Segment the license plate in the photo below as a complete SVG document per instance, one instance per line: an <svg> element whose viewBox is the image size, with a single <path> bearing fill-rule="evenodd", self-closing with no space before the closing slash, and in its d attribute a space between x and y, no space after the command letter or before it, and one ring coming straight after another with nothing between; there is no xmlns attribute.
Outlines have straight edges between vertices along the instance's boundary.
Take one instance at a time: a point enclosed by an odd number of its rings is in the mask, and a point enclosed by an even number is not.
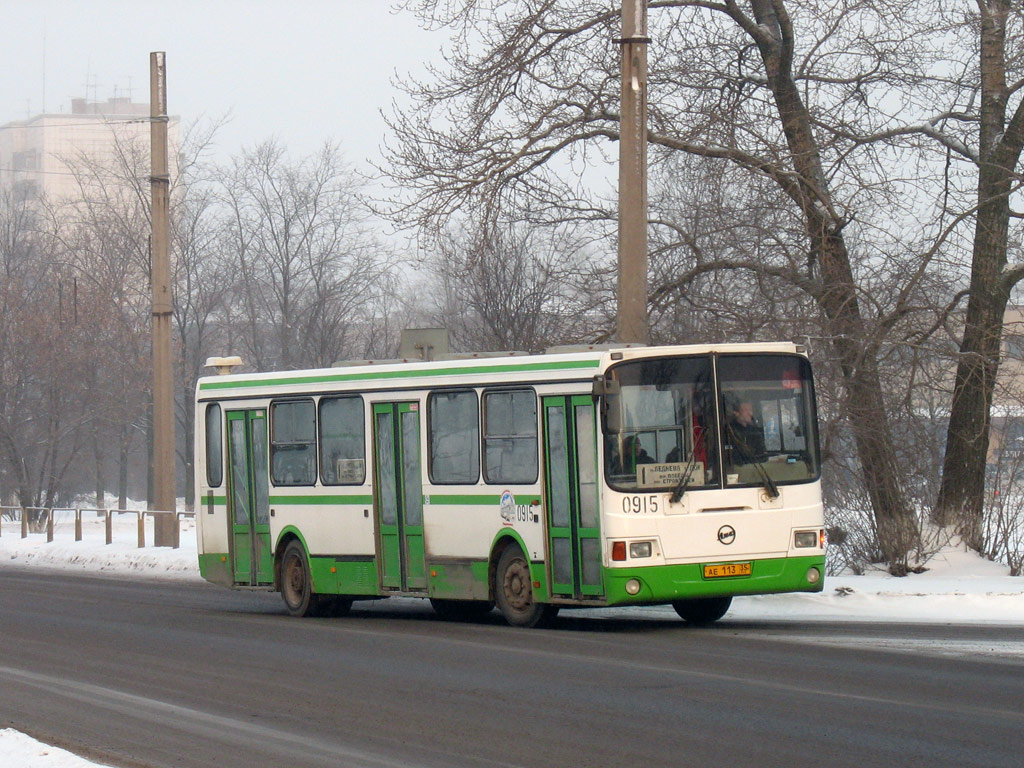
<svg viewBox="0 0 1024 768"><path fill-rule="evenodd" d="M744 563L734 563L710 565L703 566L703 574L705 578L716 578L742 576L749 576L752 572L752 563L748 562Z"/></svg>

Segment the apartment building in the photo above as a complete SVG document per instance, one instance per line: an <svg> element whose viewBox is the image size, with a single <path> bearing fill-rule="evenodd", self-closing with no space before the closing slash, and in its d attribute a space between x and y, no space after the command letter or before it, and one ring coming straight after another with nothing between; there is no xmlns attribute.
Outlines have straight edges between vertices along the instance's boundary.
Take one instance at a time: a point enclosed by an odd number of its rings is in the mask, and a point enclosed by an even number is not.
<svg viewBox="0 0 1024 768"><path fill-rule="evenodd" d="M71 112L47 113L0 126L0 189L9 189L29 197L44 195L55 202L73 200L81 196L79 184L68 166L84 156L92 162L115 169L115 148L134 145L148 150L150 133L149 104L132 102L128 97L114 97L101 102L82 98L72 99ZM172 176L174 172L174 148L179 142L179 119L171 116L168 127Z"/></svg>

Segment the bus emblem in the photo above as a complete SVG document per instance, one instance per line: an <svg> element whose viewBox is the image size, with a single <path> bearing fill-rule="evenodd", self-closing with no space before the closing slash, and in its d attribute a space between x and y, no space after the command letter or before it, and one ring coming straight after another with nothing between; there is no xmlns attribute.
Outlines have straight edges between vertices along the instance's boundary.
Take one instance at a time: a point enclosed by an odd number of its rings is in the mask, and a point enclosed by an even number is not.
<svg viewBox="0 0 1024 768"><path fill-rule="evenodd" d="M514 495L507 490L502 493L500 500L500 516L508 524L514 523L516 516L516 507Z"/></svg>
<svg viewBox="0 0 1024 768"><path fill-rule="evenodd" d="M723 525L718 531L717 537L720 543L724 545L729 545L733 543L736 537L736 531L731 525Z"/></svg>

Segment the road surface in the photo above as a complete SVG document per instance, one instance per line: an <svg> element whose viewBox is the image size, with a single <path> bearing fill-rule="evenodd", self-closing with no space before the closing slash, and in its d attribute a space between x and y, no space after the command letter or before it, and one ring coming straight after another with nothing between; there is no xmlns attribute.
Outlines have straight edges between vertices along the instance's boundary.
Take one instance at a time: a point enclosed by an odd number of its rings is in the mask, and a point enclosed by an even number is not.
<svg viewBox="0 0 1024 768"><path fill-rule="evenodd" d="M1020 765L1024 714L1024 653L1020 628L729 621L697 629L658 611L562 613L553 630L516 630L503 625L497 613L475 623L449 623L436 618L424 600L357 602L349 618L292 620L276 594L230 591L204 584L128 580L3 567L0 571L0 727L12 727L41 740L115 766L291 766L705 766L709 768L764 766Z"/></svg>

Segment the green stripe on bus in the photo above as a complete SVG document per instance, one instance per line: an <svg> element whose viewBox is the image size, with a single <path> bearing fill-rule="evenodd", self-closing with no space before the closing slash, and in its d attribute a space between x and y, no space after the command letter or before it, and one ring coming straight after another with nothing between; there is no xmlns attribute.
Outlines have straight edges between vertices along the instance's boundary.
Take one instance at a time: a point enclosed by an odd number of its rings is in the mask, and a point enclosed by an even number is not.
<svg viewBox="0 0 1024 768"><path fill-rule="evenodd" d="M429 499L430 505L498 505L501 501L501 495L450 494L426 494L424 499ZM521 496L516 499L517 504L531 504L540 501L539 497L533 496Z"/></svg>
<svg viewBox="0 0 1024 768"><path fill-rule="evenodd" d="M322 496L310 495L282 496L269 496L269 504L319 505L335 505L339 504L368 505L372 503L373 499L372 495L338 495Z"/></svg>
<svg viewBox="0 0 1024 768"><path fill-rule="evenodd" d="M522 372L536 372L595 368L600 365L600 360L576 360L570 361L521 364L507 364L454 368L420 370L416 369L405 369L393 371L378 371L363 373L337 373L262 379L247 379L231 381L210 381L200 384L200 390L208 390L304 384L310 384L389 379L436 377L441 376Z"/></svg>
<svg viewBox="0 0 1024 768"><path fill-rule="evenodd" d="M495 495L448 494L428 494L429 502L432 505L496 505L500 503L501 495Z"/></svg>

